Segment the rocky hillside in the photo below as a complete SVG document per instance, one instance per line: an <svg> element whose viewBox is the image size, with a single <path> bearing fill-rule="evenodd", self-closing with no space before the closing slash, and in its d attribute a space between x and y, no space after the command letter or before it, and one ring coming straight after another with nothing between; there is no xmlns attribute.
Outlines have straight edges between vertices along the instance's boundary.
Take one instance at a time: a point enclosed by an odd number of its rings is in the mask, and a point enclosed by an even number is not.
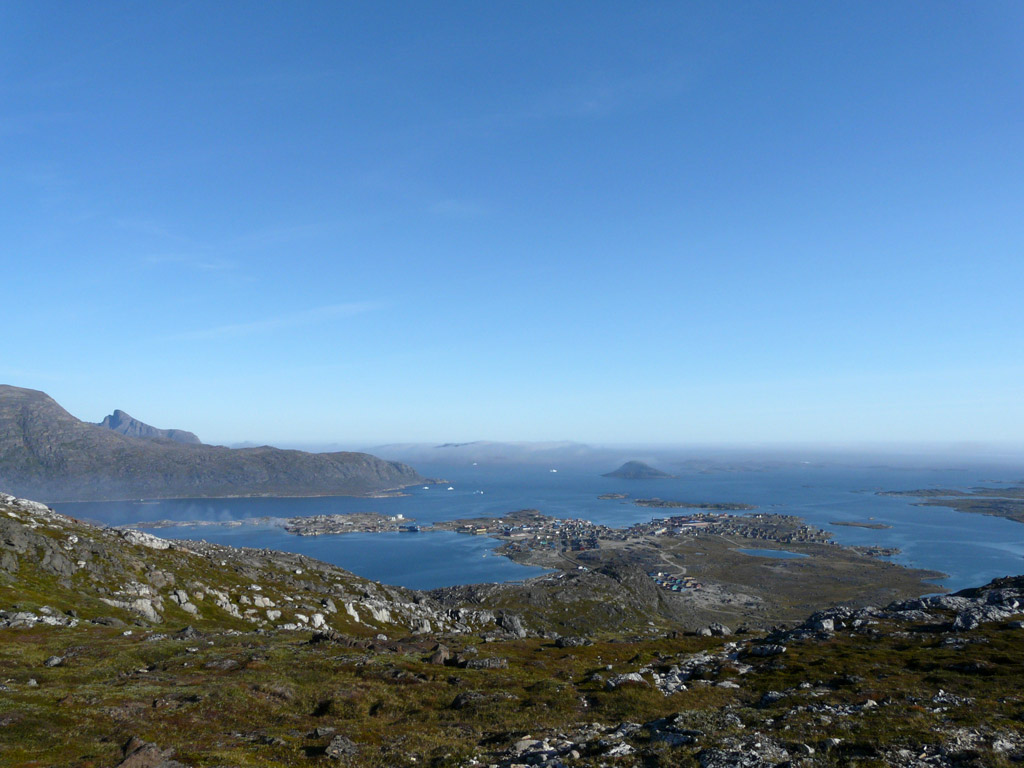
<svg viewBox="0 0 1024 768"><path fill-rule="evenodd" d="M485 611L463 611L447 608L419 592L377 584L320 561L283 552L225 547L200 541L171 541L132 529L105 528L64 516L39 503L0 494L0 608L0 627L75 626L82 622L113 626L157 626L187 622L198 628L240 629L313 629L361 637L385 633L469 632L471 628L490 627L500 635L505 624L519 632L519 620ZM30 606L46 602L48 610L33 610Z"/></svg>
<svg viewBox="0 0 1024 768"><path fill-rule="evenodd" d="M299 495L362 494L420 483L423 479L408 465L385 461L368 454L343 452L316 454L266 447L239 449L128 436L75 418L43 392L0 385L0 490L17 495L54 501L246 495Z"/></svg>
<svg viewBox="0 0 1024 768"><path fill-rule="evenodd" d="M161 429L153 427L132 417L124 411L117 409L110 415L106 416L98 426L110 429L123 435L152 439L165 439L183 443L194 444L202 443L194 433L177 429Z"/></svg>
<svg viewBox="0 0 1024 768"><path fill-rule="evenodd" d="M34 503L2 496L0 513L0 764L158 768L217 766L548 766L691 766L705 768L864 766L1007 768L1024 760L1024 667L1019 650L1024 634L1024 578L1011 578L953 595L898 602L882 608L832 608L774 633L734 633L718 623L695 633L655 632L604 639L529 632L530 619L443 605L420 593L373 584L326 564L278 552L234 550L85 525Z"/></svg>

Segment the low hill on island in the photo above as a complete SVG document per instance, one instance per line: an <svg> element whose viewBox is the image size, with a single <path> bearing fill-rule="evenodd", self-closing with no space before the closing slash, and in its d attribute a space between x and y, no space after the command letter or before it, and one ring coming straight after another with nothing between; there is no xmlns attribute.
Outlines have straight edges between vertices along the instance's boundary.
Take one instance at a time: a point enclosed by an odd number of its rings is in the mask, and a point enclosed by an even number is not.
<svg viewBox="0 0 1024 768"><path fill-rule="evenodd" d="M132 417L124 411L117 409L110 415L106 416L99 426L107 428L124 435L152 439L165 439L188 444L197 444L202 443L195 433L177 429L161 429L151 426Z"/></svg>
<svg viewBox="0 0 1024 768"><path fill-rule="evenodd" d="M411 467L363 453L341 452L315 454L266 446L242 449L180 442L162 437L136 437L77 419L43 392L0 384L0 491L53 501L253 495L359 495L419 484L423 479Z"/></svg>
<svg viewBox="0 0 1024 768"><path fill-rule="evenodd" d="M607 477L626 479L668 479L675 478L676 475L669 474L655 468L643 462L634 460L626 462L616 470L612 472L606 473L602 476Z"/></svg>

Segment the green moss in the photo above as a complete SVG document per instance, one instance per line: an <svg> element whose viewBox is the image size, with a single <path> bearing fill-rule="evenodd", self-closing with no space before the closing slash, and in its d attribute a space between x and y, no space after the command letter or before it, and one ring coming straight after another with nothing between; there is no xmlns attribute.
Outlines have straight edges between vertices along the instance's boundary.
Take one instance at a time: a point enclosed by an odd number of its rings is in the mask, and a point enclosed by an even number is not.
<svg viewBox="0 0 1024 768"><path fill-rule="evenodd" d="M300 645L293 636L216 636L211 645L169 639L150 641L97 626L70 630L26 630L5 632L0 655L11 689L0 701L0 716L17 712L17 719L5 727L0 759L5 764L111 764L117 746L131 733L178 750L179 758L192 765L306 765L328 739L306 738L318 726L332 726L361 745L360 765L412 765L411 758L452 766L485 748L489 734L533 734L566 730L586 722L648 721L684 711L696 727L708 728L704 720L732 706L752 728L763 728L769 718L780 718L775 731L789 743L822 744L823 725L816 711L793 712L795 704L857 705L875 696L884 706L857 716L834 718L827 731L844 739L844 752L828 759L837 766L861 753L861 764L871 764L871 751L885 745L932 743L937 719L952 726L1020 728L1022 671L1013 654L1014 635L996 628L984 634L990 643L971 647L972 655L993 666L982 687L972 675L947 668L965 655L929 640L915 643L889 637L876 641L839 637L828 643L792 644L782 664L765 661L741 679L741 690L699 685L667 698L650 686L624 685L611 692L588 679L597 665L626 669L708 645L706 640L601 643L578 649L555 649L537 640L489 644L486 652L509 660L508 670L463 670L433 666L416 656L383 653L371 656L346 648ZM974 697L974 704L937 716L928 707L938 688ZM814 698L795 692L775 705L756 706L764 691L796 689L811 676L824 683ZM687 752L651 746L651 754L683 764ZM482 695L477 703L455 709L455 696L470 691ZM50 668L41 664L50 655L66 655L64 665ZM238 662L229 669L207 666L227 659ZM29 676L40 682L38 688L25 687ZM997 755L986 765L1003 765Z"/></svg>

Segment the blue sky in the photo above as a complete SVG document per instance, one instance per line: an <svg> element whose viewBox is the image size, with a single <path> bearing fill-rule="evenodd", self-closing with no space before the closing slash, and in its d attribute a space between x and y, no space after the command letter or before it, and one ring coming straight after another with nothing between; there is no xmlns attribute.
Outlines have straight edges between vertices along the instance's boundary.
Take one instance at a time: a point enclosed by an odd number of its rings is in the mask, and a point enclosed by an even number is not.
<svg viewBox="0 0 1024 768"><path fill-rule="evenodd" d="M0 4L0 282L7 300L0 349L0 381L47 391L79 418L97 421L117 407L158 426L191 429L207 441L332 442L573 439L596 442L995 441L1024 443L1024 11L1018 2L710 3L24 3Z"/></svg>

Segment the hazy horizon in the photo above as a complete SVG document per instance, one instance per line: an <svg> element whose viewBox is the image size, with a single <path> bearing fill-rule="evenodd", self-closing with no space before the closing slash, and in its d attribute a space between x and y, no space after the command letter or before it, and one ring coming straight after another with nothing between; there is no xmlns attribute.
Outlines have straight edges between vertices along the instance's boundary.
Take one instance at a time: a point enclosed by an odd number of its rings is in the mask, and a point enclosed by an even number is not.
<svg viewBox="0 0 1024 768"><path fill-rule="evenodd" d="M0 144L4 288L11 307L0 340L0 381L45 391L78 418L97 422L117 407L154 426L192 430L205 441L291 444L573 439L588 443L1020 445L1024 439L1024 258L1024 98L1024 6L1015 3L643 5L570 2L550 6L453 2L395 7L367 3L65 4L44 1L0 7L7 45L0 57Z"/></svg>
<svg viewBox="0 0 1024 768"><path fill-rule="evenodd" d="M834 442L776 443L647 443L641 442L591 443L569 440L560 441L498 440L483 439L468 441L283 441L267 443L253 440L219 442L230 447L253 447L268 444L281 448L315 452L344 451L378 452L384 457L425 451L434 457L431 461L440 461L446 451L455 460L461 460L459 452L472 453L474 449L491 447L521 449L522 453L506 454L504 460L508 464L525 463L549 464L551 459L564 464L592 464L615 456L622 460L718 461L723 462L736 461L798 463L805 461L829 463L879 463L920 467L933 467L949 462L955 463L1021 466L1021 482L1024 482L1024 443L861 443L839 444ZM572 450L580 452L574 458Z"/></svg>

